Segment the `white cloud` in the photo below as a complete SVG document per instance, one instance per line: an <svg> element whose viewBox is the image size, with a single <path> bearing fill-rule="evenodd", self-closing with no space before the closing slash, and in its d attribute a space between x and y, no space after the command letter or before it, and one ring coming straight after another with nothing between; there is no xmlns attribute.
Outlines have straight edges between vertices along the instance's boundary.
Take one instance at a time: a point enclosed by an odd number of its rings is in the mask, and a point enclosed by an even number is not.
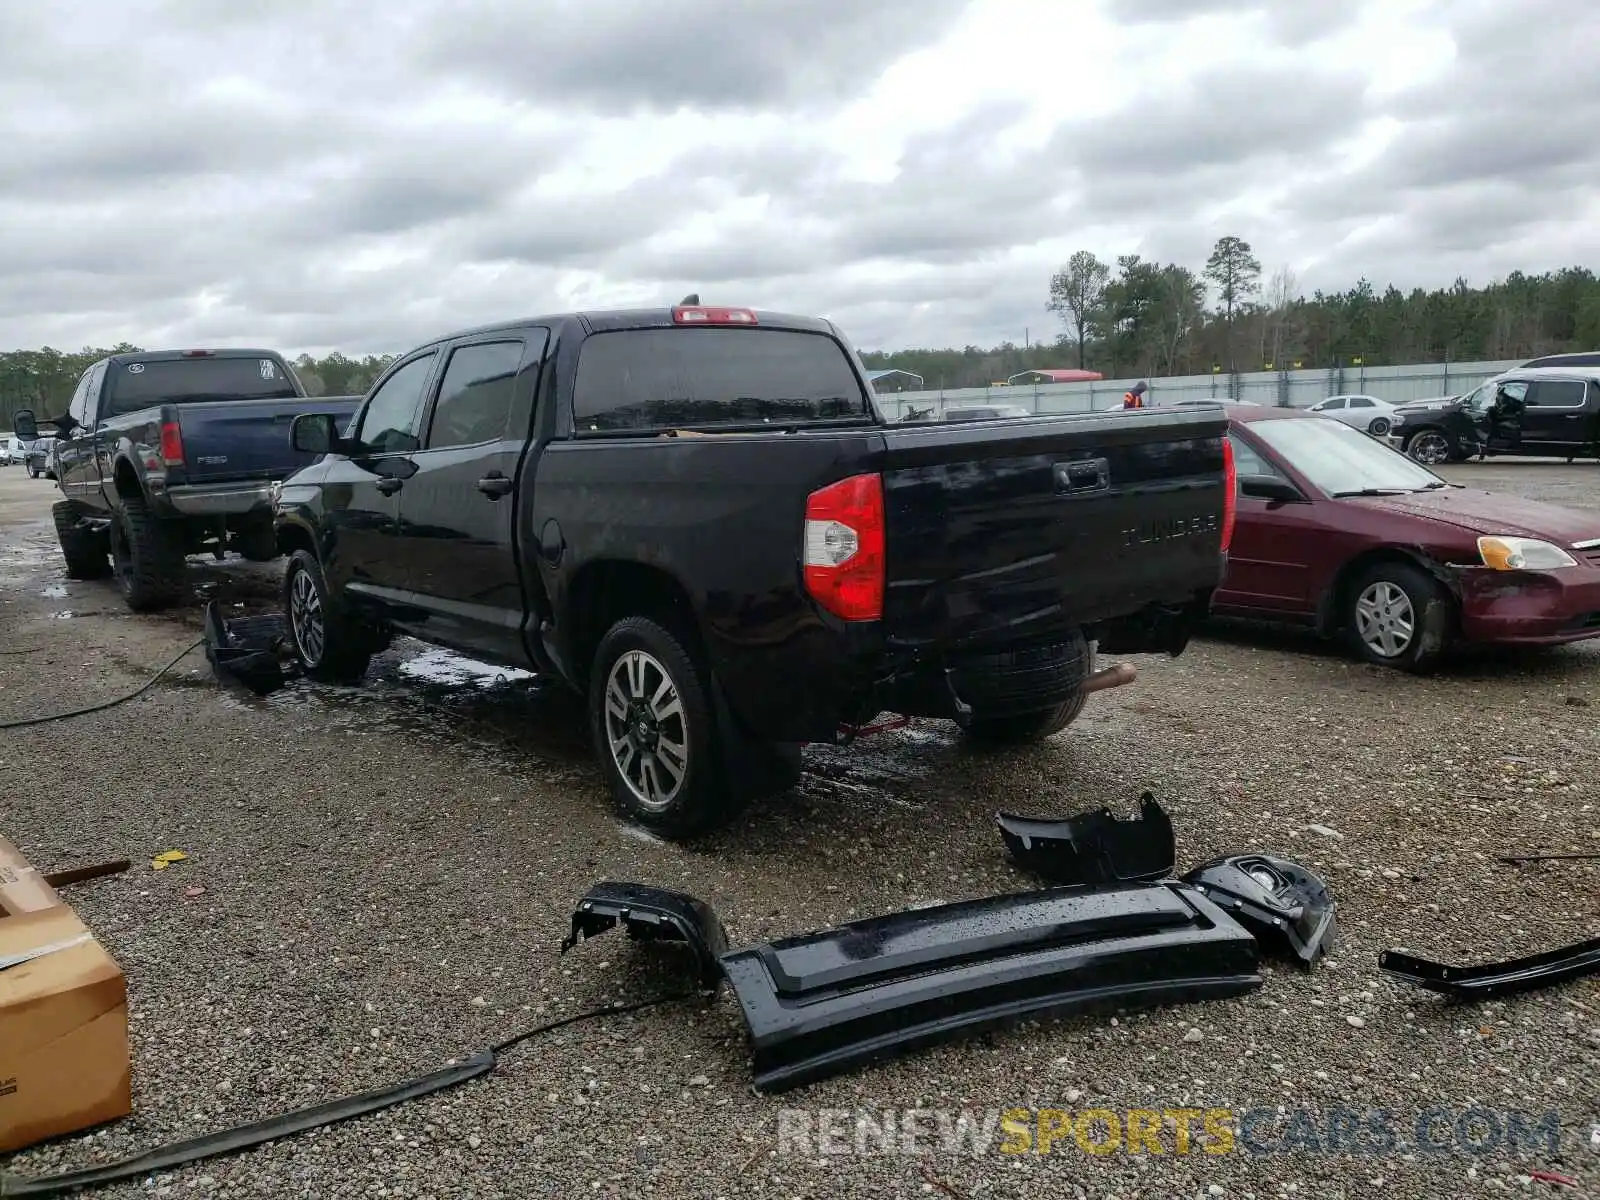
<svg viewBox="0 0 1600 1200"><path fill-rule="evenodd" d="M1050 272L1075 248L1201 263L1218 235L1245 236L1265 265L1293 264L1306 287L1344 288L1361 276L1410 288L1593 260L1600 248L1595 212L1600 84L1585 60L1600 39L1600 10L1588 0L1239 0L762 0L589 0L389 0L381 30L360 0L68 0L60 5L5 6L0 33L0 345L274 343L289 351L393 351L456 327L577 306L669 302L685 294L831 315L863 346L990 344L1053 331L1042 304Z"/></svg>

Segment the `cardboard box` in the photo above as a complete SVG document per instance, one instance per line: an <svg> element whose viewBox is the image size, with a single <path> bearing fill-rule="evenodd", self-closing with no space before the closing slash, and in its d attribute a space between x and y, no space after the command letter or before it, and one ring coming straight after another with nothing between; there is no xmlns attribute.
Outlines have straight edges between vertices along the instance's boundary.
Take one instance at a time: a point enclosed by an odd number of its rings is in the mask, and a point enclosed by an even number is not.
<svg viewBox="0 0 1600 1200"><path fill-rule="evenodd" d="M0 836L0 918L9 917L62 905L62 899L32 864L28 862L14 845Z"/></svg>
<svg viewBox="0 0 1600 1200"><path fill-rule="evenodd" d="M122 970L60 897L31 870L9 843L0 838L0 869L11 881L0 884L0 1154L128 1115L132 1111L126 985Z"/></svg>

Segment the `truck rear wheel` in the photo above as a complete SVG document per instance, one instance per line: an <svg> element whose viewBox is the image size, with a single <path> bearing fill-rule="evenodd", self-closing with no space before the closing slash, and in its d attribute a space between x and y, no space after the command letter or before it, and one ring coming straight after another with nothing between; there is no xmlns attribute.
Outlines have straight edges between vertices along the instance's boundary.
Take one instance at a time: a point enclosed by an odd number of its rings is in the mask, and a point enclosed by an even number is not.
<svg viewBox="0 0 1600 1200"><path fill-rule="evenodd" d="M155 611L169 607L183 598L187 584L187 568L182 529L154 517L142 496L123 497L112 517L110 536L111 555L120 588L128 607L136 612Z"/></svg>
<svg viewBox="0 0 1600 1200"><path fill-rule="evenodd" d="M68 578L76 580L102 579L111 574L109 551L105 533L80 523L77 507L68 499L53 503L52 516L66 568Z"/></svg>
<svg viewBox="0 0 1600 1200"><path fill-rule="evenodd" d="M290 558L283 584L284 605L294 650L303 672L321 683L358 684L366 673L373 653L373 642L365 630L348 620L331 600L318 559L307 550L297 550Z"/></svg>
<svg viewBox="0 0 1600 1200"><path fill-rule="evenodd" d="M588 697L593 738L614 802L626 818L671 837L684 837L717 824L733 812L729 783L719 752L719 738L706 675L676 634L649 618L629 617L615 623L601 640L593 662Z"/></svg>

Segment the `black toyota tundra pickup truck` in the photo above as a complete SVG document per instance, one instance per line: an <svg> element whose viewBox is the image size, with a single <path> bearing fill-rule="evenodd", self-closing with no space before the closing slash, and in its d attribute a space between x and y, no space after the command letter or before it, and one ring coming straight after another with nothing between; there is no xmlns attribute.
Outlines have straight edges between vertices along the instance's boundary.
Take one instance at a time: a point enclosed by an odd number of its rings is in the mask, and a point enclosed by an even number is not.
<svg viewBox="0 0 1600 1200"><path fill-rule="evenodd" d="M1074 719L1092 687L1093 653L1180 652L1220 578L1234 510L1232 472L1222 408L1085 414L960 424L889 424L878 409L857 354L830 321L746 310L681 305L656 310L571 314L480 329L427 344L394 362L369 393L346 435L325 415L295 420L294 446L326 456L282 483L276 509L289 626L303 670L316 679L352 683L394 631L562 680L586 698L592 731L614 797L629 816L675 837L720 821L739 801L794 781L802 743L829 740L883 712L954 719L972 738L1005 743L1044 738Z"/></svg>
<svg viewBox="0 0 1600 1200"><path fill-rule="evenodd" d="M254 561L277 557L269 488L315 458L291 449L288 426L295 416L312 410L348 419L360 397L309 398L288 364L277 352L255 349L118 352L91 365L81 377L66 413L55 418L57 486L64 497L53 506L53 517L69 578L98 578L114 572L128 606L138 612L162 608L180 599L186 588L186 555L208 551L219 557L231 549ZM36 436L39 419L28 409L16 414L17 431Z"/></svg>

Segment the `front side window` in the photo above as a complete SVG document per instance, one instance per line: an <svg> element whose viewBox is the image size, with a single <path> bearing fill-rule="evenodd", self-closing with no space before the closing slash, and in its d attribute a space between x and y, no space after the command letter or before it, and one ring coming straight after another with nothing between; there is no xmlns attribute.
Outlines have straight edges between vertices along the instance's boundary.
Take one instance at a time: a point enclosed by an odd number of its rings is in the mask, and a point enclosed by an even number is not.
<svg viewBox="0 0 1600 1200"><path fill-rule="evenodd" d="M1233 452L1236 476L1255 475L1274 475L1278 472L1256 451L1241 439L1229 434L1229 440Z"/></svg>
<svg viewBox="0 0 1600 1200"><path fill-rule="evenodd" d="M1339 411L1344 409L1346 404L1345 399L1341 397L1327 400L1319 411Z"/></svg>
<svg viewBox="0 0 1600 1200"><path fill-rule="evenodd" d="M517 340L458 347L451 353L439 391L428 435L429 449L471 445L498 440L504 437L512 409L514 386L523 355L523 341Z"/></svg>
<svg viewBox="0 0 1600 1200"><path fill-rule="evenodd" d="M419 430L424 389L432 371L437 353L430 352L405 364L383 382L371 397L362 415L357 438L365 452L377 454L404 454L420 449Z"/></svg>

